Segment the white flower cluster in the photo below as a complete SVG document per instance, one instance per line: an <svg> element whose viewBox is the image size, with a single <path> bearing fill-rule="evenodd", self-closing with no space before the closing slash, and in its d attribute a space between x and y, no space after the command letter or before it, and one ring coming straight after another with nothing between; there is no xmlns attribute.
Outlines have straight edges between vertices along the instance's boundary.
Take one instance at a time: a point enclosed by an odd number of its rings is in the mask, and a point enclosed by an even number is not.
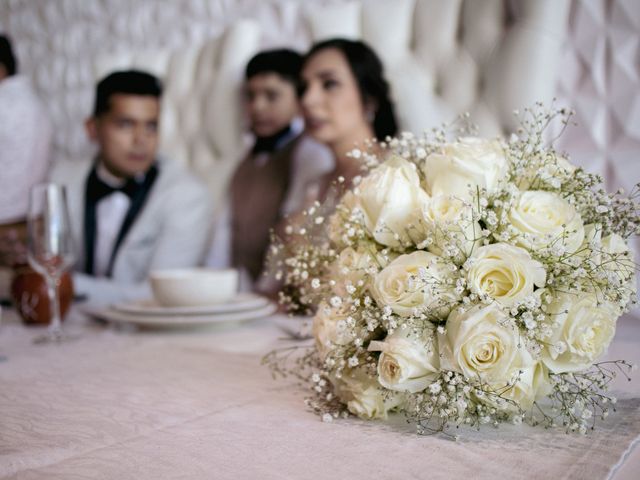
<svg viewBox="0 0 640 480"><path fill-rule="evenodd" d="M448 142L441 139L418 138L407 133L382 145L379 163L347 194L325 226L326 241L313 241L316 256L325 267L308 271L309 287L297 282L307 294L301 297L316 307L313 330L325 384L321 395L335 395L350 412L364 418L384 418L390 410L404 411L425 429L425 421L476 425L526 419L535 402L546 396L564 399L568 390L580 388L582 404L564 400L560 408L567 430L583 431L605 396L595 389L607 386L600 368L591 377L588 372L613 339L617 319L635 300L635 265L625 238L614 231L621 224L627 237L638 231L637 204L615 210L617 203L597 188L597 179L575 168L568 160L542 144L534 121L523 124L533 129L507 141L465 137ZM297 267L309 263L309 247L286 261ZM557 424L556 416L545 416L548 425ZM592 379L591 383L576 380L576 375Z"/></svg>

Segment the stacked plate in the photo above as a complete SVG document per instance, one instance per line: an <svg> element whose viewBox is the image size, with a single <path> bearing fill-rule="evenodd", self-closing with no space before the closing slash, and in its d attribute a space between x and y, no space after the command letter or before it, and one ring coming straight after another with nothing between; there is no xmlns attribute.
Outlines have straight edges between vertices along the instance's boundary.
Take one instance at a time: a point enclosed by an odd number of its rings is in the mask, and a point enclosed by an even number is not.
<svg viewBox="0 0 640 480"><path fill-rule="evenodd" d="M154 300L145 300L118 304L109 308L101 309L84 308L89 314L109 321L133 324L144 327L163 328L190 327L221 323L239 322L251 320L269 316L277 310L277 306L264 297L249 293L243 293L226 302L208 306L166 307L161 305Z"/></svg>

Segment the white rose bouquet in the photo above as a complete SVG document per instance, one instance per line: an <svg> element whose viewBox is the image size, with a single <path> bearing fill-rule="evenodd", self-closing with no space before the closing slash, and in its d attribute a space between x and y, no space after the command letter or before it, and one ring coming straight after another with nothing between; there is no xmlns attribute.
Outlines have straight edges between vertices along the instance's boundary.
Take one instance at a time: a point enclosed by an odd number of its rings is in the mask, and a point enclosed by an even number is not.
<svg viewBox="0 0 640 480"><path fill-rule="evenodd" d="M281 275L288 286L280 299L295 310L314 314L313 331L316 346L299 358L295 368L297 376L310 379L314 394L307 403L327 421L349 412L364 418L385 418L389 411L402 411L416 423L419 432L444 431L450 424L480 425L527 421L584 433L597 418L605 418L613 398L604 393L616 371L627 375L632 366L623 361L597 363L614 337L617 318L636 302L635 264L626 240L640 232L640 206L631 198L608 194L600 187L601 179L578 168L541 141L543 127L554 119L567 123L571 113L527 108L520 133L508 140L462 137L450 142L443 131L422 139L407 133L356 155L365 159L370 171L351 190L326 221L320 204L308 210L308 226L290 226L287 238L273 248L281 258ZM276 351L265 359L278 371L283 371Z"/></svg>

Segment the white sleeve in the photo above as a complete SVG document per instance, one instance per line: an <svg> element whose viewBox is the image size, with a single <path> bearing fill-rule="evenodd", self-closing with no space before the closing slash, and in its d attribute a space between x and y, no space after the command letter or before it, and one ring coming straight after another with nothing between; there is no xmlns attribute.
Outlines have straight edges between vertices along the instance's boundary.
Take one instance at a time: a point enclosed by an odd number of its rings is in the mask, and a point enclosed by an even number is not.
<svg viewBox="0 0 640 480"><path fill-rule="evenodd" d="M116 303L134 300L147 299L152 297L151 288L149 282L131 283L126 283L119 281L115 281L105 277L94 277L83 273L75 272L73 276L74 291L76 295L87 297L89 303L93 306L101 307L111 305Z"/></svg>
<svg viewBox="0 0 640 480"><path fill-rule="evenodd" d="M284 216L299 212L304 206L308 187L332 170L335 165L335 161L332 152L325 146L305 136L299 142L293 154L291 178L287 195L281 209L281 215Z"/></svg>
<svg viewBox="0 0 640 480"><path fill-rule="evenodd" d="M204 265L215 268L229 268L231 265L232 245L231 218L231 202L227 199L216 218L214 224L212 235L212 241Z"/></svg>
<svg viewBox="0 0 640 480"><path fill-rule="evenodd" d="M26 215L30 190L32 186L43 181L48 173L50 159L51 127L45 112L34 94L19 90L14 97L9 97L9 92L4 92L0 99L0 171L2 171L2 179L0 191L0 224L21 219Z"/></svg>
<svg viewBox="0 0 640 480"><path fill-rule="evenodd" d="M160 237L151 260L149 270L160 269L192 267L203 265L211 237L211 229L213 221L213 202L207 188L195 182L185 185L180 185L170 199L171 208L167 211Z"/></svg>

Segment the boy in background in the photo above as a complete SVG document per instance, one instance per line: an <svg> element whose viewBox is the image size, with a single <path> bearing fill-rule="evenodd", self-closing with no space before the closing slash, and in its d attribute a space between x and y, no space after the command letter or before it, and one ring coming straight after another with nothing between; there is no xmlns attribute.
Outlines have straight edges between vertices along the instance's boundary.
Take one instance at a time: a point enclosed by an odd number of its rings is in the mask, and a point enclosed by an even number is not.
<svg viewBox="0 0 640 480"><path fill-rule="evenodd" d="M255 138L253 145L237 168L231 180L227 197L227 205L216 225L214 243L207 262L212 266L238 268L241 272L243 290L251 289L272 295L276 287L273 281L263 276L264 265L270 240L270 231L280 225L286 216L297 212L303 208L306 197L306 187L319 177L332 170L333 160L330 151L302 133L303 127L299 114L298 91L302 57L296 52L285 48L260 52L249 61L245 72L244 104L251 132Z"/></svg>

